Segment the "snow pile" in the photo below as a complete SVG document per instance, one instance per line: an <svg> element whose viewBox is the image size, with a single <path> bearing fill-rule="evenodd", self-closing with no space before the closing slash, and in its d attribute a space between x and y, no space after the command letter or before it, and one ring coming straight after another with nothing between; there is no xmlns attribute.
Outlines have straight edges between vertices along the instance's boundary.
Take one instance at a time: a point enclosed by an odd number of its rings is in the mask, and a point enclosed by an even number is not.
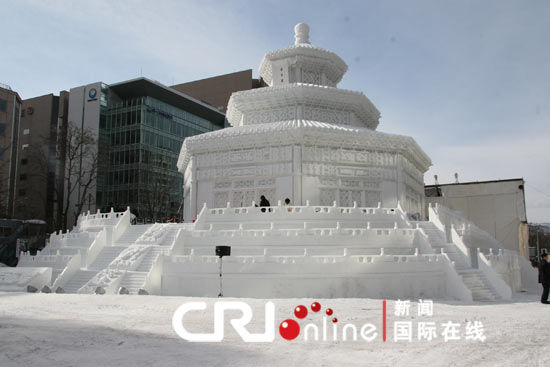
<svg viewBox="0 0 550 367"><path fill-rule="evenodd" d="M45 267L24 267L20 268L4 267L0 271L0 291L17 292L26 291L27 286L30 285L40 290L45 284L49 284L51 280L52 269Z"/></svg>

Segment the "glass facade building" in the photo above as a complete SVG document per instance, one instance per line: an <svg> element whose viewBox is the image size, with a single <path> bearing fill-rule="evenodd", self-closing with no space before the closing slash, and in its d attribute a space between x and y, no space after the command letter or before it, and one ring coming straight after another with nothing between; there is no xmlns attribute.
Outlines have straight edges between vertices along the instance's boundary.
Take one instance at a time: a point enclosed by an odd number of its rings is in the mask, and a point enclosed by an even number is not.
<svg viewBox="0 0 550 367"><path fill-rule="evenodd" d="M147 79L141 79L127 83L136 85L130 86L122 84L103 88L101 95L106 97L100 101L100 117L98 133L98 153L99 157L96 191L96 205L104 211L113 207L117 210L122 210L128 206L139 219L163 220L173 217L181 217L183 201L183 177L177 170L176 165L182 143L185 137L224 128L225 122L224 115L193 99Z"/></svg>

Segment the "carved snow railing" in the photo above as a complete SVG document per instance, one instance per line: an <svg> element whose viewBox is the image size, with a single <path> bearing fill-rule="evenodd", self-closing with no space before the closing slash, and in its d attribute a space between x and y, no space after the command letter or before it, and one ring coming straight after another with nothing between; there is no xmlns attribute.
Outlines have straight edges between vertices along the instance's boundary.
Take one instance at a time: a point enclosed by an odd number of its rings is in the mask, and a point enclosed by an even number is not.
<svg viewBox="0 0 550 367"><path fill-rule="evenodd" d="M512 290L510 286L501 278L499 274L494 271L489 262L483 253L478 250L477 253L478 260L479 270L481 270L495 291L502 299L507 300L512 299Z"/></svg>
<svg viewBox="0 0 550 367"><path fill-rule="evenodd" d="M209 224L217 222L229 223L234 222L249 223L263 221L261 222L294 221L316 221L323 220L336 221L341 220L344 215L345 219L364 223L367 221L396 223L399 228L410 228L414 227L408 222L400 209L392 208L382 208L380 205L376 208L359 208L355 202L353 207L337 207L335 202L333 206L310 206L307 201L305 206L289 206L281 205L266 207L257 207L253 205L248 207L231 207L229 203L225 208L209 208L204 204L195 223L195 229L200 230L205 230L209 228Z"/></svg>
<svg viewBox="0 0 550 367"><path fill-rule="evenodd" d="M131 217L130 207L127 207L127 210L120 215L116 217L118 221L112 230L111 241L113 243L117 241L126 231L130 225L130 221Z"/></svg>
<svg viewBox="0 0 550 367"><path fill-rule="evenodd" d="M67 282L73 277L80 268L82 260L81 259L81 253L76 253L67 264L63 270L54 281L52 285L52 289L57 289L57 287L64 287Z"/></svg>
<svg viewBox="0 0 550 367"><path fill-rule="evenodd" d="M81 260L85 261L85 264L82 264L83 267L89 267L96 259L99 254L102 250L107 244L107 231L105 228L98 232L95 239L91 245L88 249L86 253L86 258Z"/></svg>
<svg viewBox="0 0 550 367"><path fill-rule="evenodd" d="M114 209L112 207L110 212L106 213L101 213L99 209L95 214L90 214L90 212L84 213L79 216L76 227L80 230L84 230L89 227L97 227L114 226L120 222L120 218L130 214L129 211L129 206L125 212L114 212Z"/></svg>

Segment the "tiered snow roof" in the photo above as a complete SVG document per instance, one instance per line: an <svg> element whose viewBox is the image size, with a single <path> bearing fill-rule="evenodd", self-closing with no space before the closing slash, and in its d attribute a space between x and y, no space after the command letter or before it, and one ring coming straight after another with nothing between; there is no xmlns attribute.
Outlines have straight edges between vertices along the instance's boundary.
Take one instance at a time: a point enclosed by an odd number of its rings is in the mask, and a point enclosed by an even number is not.
<svg viewBox="0 0 550 367"><path fill-rule="evenodd" d="M228 105L227 118L232 127L294 119L304 119L346 125L366 127L375 130L381 114L363 93L335 88L347 70L347 66L341 58L334 53L309 44L309 27L305 24L301 23L295 26L295 45L284 49L267 52L260 65L260 74L270 87L237 92L232 95Z"/></svg>
<svg viewBox="0 0 550 367"><path fill-rule="evenodd" d="M335 87L347 70L347 65L337 54L309 44L309 27L301 22L295 28L295 45L284 49L268 52L264 57L260 66L260 74L270 87L255 89L233 93L228 104L227 119L232 127L187 138L183 144L178 163L179 171L184 172L192 153L249 148L256 146L277 145L285 145L291 143L333 146L349 149L366 149L397 152L404 154L421 172L425 172L431 164L430 159L412 138L398 135L385 134L375 131L379 123L380 113L371 101L361 92L340 89Z"/></svg>
<svg viewBox="0 0 550 367"><path fill-rule="evenodd" d="M228 105L227 119L232 126L239 126L279 121L283 119L306 119L342 125L361 126L375 130L379 122L380 113L367 97L361 92L347 90L311 84L294 83L233 93Z"/></svg>
<svg viewBox="0 0 550 367"><path fill-rule="evenodd" d="M350 149L369 149L379 151L399 152L405 156L420 169L431 165L430 159L412 137L400 135L390 134L374 131L369 129L301 119L302 120L288 120L270 123L257 124L219 130L209 133L201 134L185 140L178 162L178 167L182 172L187 165L191 156L190 152L197 153L205 153L211 151L225 150L229 146L235 149L243 149L255 146L271 146L297 144L332 146L336 148L343 147Z"/></svg>
<svg viewBox="0 0 550 367"><path fill-rule="evenodd" d="M319 47L310 44L309 39L309 25L300 22L295 28L295 45L282 49L269 52L265 54L259 68L260 75L267 84L271 86L285 83L284 76L284 69L280 68L282 63L288 62L293 65L297 66L299 70L306 72L313 73L322 77L317 83L321 85L335 86L339 83L348 68L346 64L337 54ZM286 79L286 83L290 82Z"/></svg>

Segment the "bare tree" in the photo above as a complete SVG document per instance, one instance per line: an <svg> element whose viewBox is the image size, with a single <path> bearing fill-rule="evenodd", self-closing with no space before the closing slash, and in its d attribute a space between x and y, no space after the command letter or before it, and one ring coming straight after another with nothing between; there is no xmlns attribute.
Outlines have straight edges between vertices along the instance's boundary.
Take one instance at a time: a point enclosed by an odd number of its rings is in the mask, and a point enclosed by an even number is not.
<svg viewBox="0 0 550 367"><path fill-rule="evenodd" d="M43 143L31 145L26 155L29 159L28 174L29 178L41 179L46 185L49 175L54 175L53 189L54 199L57 203L57 209L52 218L46 218L52 229L60 229L65 230L73 223L68 223L73 207L75 219L80 214L89 194L94 191L97 174L98 158L97 140L90 129L81 129L72 122L59 128L56 148L57 152L55 159L49 150L51 146L49 137L45 136L40 138ZM34 195L33 199L41 201L45 207L47 199L42 192L41 195Z"/></svg>
<svg viewBox="0 0 550 367"><path fill-rule="evenodd" d="M174 214L171 205L171 199L175 178L168 174L163 172L147 170L148 171L144 171L144 182L146 183L146 187L144 191L144 196L142 199L143 207L145 211L142 215L155 221L161 220L162 221L166 220L170 215Z"/></svg>
<svg viewBox="0 0 550 367"><path fill-rule="evenodd" d="M93 132L89 128L82 129L71 122L67 125L66 138L64 141L64 159L65 163L63 193L63 206L61 216L62 229L67 229L69 216L73 205L75 209L74 215L75 219L82 212L82 208L88 196L95 188L99 158L98 154L97 141Z"/></svg>

